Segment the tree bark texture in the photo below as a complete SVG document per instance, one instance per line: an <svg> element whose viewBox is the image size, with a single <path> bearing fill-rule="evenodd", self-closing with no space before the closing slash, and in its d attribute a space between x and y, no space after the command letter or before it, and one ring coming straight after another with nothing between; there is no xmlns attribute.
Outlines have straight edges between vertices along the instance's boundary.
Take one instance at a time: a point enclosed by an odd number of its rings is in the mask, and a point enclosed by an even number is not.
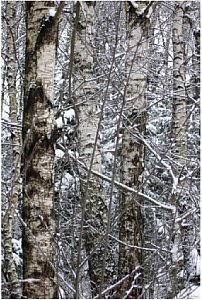
<svg viewBox="0 0 202 300"><path fill-rule="evenodd" d="M175 2L174 8L172 32L173 52L173 104L172 113L171 136L171 148L175 163L174 168L174 174L178 180L183 173L186 165L187 142L186 131L186 125L187 119L186 106L185 77L185 46L184 39L187 27L187 24L184 23L184 11L182 3ZM173 217L174 221L173 234L172 257L171 256L172 266L170 274L171 278L171 290L168 289L168 298L175 297L181 288L180 285L180 279L178 275L180 271L184 268L183 263L184 256L183 255L183 230L179 223L175 222L176 218L178 218L183 211L183 203L186 197L186 182L182 183L182 185L178 182L176 187L172 190L172 194L171 198L172 204L176 205L176 211Z"/></svg>
<svg viewBox="0 0 202 300"><path fill-rule="evenodd" d="M92 155L94 155L93 160L92 168L98 172L101 172L101 155L99 142L98 138L95 153L93 154L94 145L98 128L99 116L96 109L97 105L95 94L96 88L94 69L94 65L93 32L95 14L94 10L95 2L82 2L82 7L80 7L79 21L77 27L75 44L74 65L75 87L74 100L76 105L78 124L78 143L80 152L80 156L87 167L89 168L91 164ZM89 267L89 273L91 282L91 286L93 295L97 294L100 281L102 266L102 260L103 246L100 242L103 236L107 218L107 209L104 202L102 180L93 176L89 178L87 174L82 171L81 198L82 203L86 202L85 217L84 225L85 224L84 236L86 252L90 256L88 261Z"/></svg>
<svg viewBox="0 0 202 300"><path fill-rule="evenodd" d="M44 299L50 299L57 298L56 273L56 247L54 239L56 230L53 201L54 185L54 132L55 124L54 120L53 103L54 69L55 62L58 16L59 15L50 13L50 9L55 10L54 1L31 1L25 3L26 7L26 29L27 33L26 42L25 83L24 111L23 120L23 132L24 152L23 171L24 175L23 188L23 209L22 213L25 224L23 235L23 273L24 279L34 278L39 280L39 282L24 282L24 296L29 298Z"/></svg>
<svg viewBox="0 0 202 300"><path fill-rule="evenodd" d="M145 16L146 12L145 10L148 4L146 1L137 1L137 9L129 2L126 3L127 33L127 46L126 65L127 77L128 77L125 108L125 118L123 122L122 158L121 169L121 176L122 183L130 187L140 190L143 178L144 162L144 146L140 139L135 134L144 134L145 130L145 116L144 109L146 105L147 71L147 61L148 49L147 34L148 20ZM119 274L120 278L128 274L132 274L129 279L125 280L121 286L118 293L118 297L137 298L141 294L141 290L140 286L142 278L141 272L142 256L141 250L128 247L126 245L142 246L143 240L142 234L143 230L143 219L139 203L141 199L136 195L131 195L123 193L120 199L120 240L125 243L119 245Z"/></svg>
<svg viewBox="0 0 202 300"><path fill-rule="evenodd" d="M13 158L15 172L14 173L13 180L9 202L5 217L4 226L4 246L5 266L8 282L12 282L11 286L10 295L11 298L21 298L21 291L20 286L18 280L17 268L14 261L13 256L12 241L13 235L13 231L14 211L16 207L18 199L18 195L20 184L19 182L20 178L20 165L21 161L20 148L20 140L21 140L19 132L17 130L13 129L11 137L13 146L13 152L14 160ZM11 1L7 3L8 27L8 33L7 37L8 49L8 90L10 113L10 120L13 124L17 124L17 110L16 87L16 70L15 49L14 45L15 35L15 31L14 24L15 16L14 3Z"/></svg>
<svg viewBox="0 0 202 300"><path fill-rule="evenodd" d="M185 72L184 49L184 45L183 36L184 38L183 29L183 18L184 12L181 4L176 4L173 19L173 27L172 31L173 37L173 110L171 134L174 147L173 152L175 158L181 166L180 165L181 170L186 163L185 152L186 154L186 143L186 118L187 120L186 111L186 106L185 83Z"/></svg>

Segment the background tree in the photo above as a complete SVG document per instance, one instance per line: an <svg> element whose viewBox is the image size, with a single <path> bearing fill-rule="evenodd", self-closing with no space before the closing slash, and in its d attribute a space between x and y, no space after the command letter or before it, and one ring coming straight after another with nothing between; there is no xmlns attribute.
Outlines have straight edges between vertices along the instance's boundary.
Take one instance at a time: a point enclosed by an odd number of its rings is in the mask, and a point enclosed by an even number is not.
<svg viewBox="0 0 202 300"><path fill-rule="evenodd" d="M149 19L144 16L149 13L149 7L151 3L137 1L136 3L128 2L126 4L127 51L126 56L126 88L123 125L124 130L122 140L122 150L121 154L122 158L121 169L121 182L130 187L134 188L139 191L142 189L144 164L144 145L138 135L144 135L146 122L145 113L146 102L148 49L148 33ZM129 195L122 193L120 200L120 229L119 238L122 242L119 247L119 276L131 275L129 279L124 281L119 290L119 297L138 298L141 293L140 282L142 259L142 253L141 248L143 245L143 220L141 208L141 200L139 196ZM138 248L133 248L134 245Z"/></svg>
<svg viewBox="0 0 202 300"><path fill-rule="evenodd" d="M193 235L192 246L183 240L180 246L181 250L175 252L173 241L179 239L183 239L183 232L187 226L191 229L191 223L188 219L194 219L191 210L196 211L197 204L191 205L192 200L188 199L192 193L187 186L188 173L192 174L193 167L197 163L194 147L189 148L190 137L189 132L190 125L186 127L193 118L191 115L196 113L197 109L193 103L188 109L189 95L194 87L190 80L189 72L193 70L191 65L188 66L190 59L193 55L193 40L192 36L193 32L190 30L185 34L188 26L184 23L186 19L182 19L174 25L173 18L177 13L176 9L181 3L176 1L176 8L174 2L168 5L160 4L156 12L158 16L153 18L154 41L150 45L151 49L150 60L151 65L148 71L156 73L154 74L150 73L149 96L150 107L147 111L149 116L147 126L147 141L150 145L146 146L146 176L149 187L145 184L146 191L153 197L158 196L164 201L172 198L173 193L179 193L177 198L181 201L176 204L176 208L180 217L175 214L170 216L165 212L161 212L152 206L148 215L149 207L145 208L146 215L145 234L145 242L148 244L162 245L161 249L170 251L168 244L169 236L173 250L171 247L171 255L163 250L160 255L153 255L155 262L149 263L151 271L151 264L155 268L163 270L160 277L150 276L153 280L154 286L150 290L151 293L157 293L156 297L168 297L167 291L170 289L176 295L182 288L189 289L191 285L187 279L185 270L188 265L184 260L178 261L176 254L173 262L174 253L178 253L180 260L180 251L182 253L182 248L189 252L189 258L191 258L193 268L193 252L195 257L196 266L198 257L194 248L195 238L195 234L185 234L186 237ZM175 156L175 164L171 154L172 151L177 151L176 135L171 146L169 138L171 134L172 100L178 95L181 102L181 109L177 110L177 113L184 115L184 123L180 128L180 134L184 134L184 138L183 142L187 142L189 150L185 150L183 156ZM174 184L177 170L181 166L177 163L176 159L183 159L187 166L181 171L184 175L179 182L176 189ZM180 55L176 56L178 62L183 59L183 64L180 64L180 69L173 69L174 64L173 59L174 55L173 51L175 47L181 50ZM178 26L178 30L180 25L183 26L183 38L180 33L174 42L175 46L172 43L172 27ZM173 72L178 72L184 70L184 81L180 78L176 76L173 77ZM181 13L188 8L194 13L195 9L190 9L189 3L186 3L184 7L181 7ZM176 83L180 84L182 88L175 92ZM175 273L175 285L170 279L173 273ZM147 236L150 225L153 228L149 238ZM197 181L196 176L191 184L193 189ZM165 261L171 261L166 267L163 261L164 256ZM182 207L189 203L186 209L187 215ZM191 156L194 162L191 168L190 161ZM176 230L173 232L173 224L176 223ZM153 275L159 272L153 271ZM192 254L188 251L192 249ZM152 145L153 149L148 146ZM155 68L159 71L155 72Z"/></svg>
<svg viewBox="0 0 202 300"><path fill-rule="evenodd" d="M4 244L5 266L5 276L7 277L7 281L11 284L10 295L11 298L21 298L21 293L20 286L18 280L17 267L14 260L12 247L13 247L12 241L13 234L14 211L17 205L19 189L20 175L20 169L21 155L20 150L21 140L18 128L13 128L11 139L13 153L14 173L13 179L12 188L10 192L10 197L7 210L4 219ZM16 19L15 16L15 10L13 2L8 2L6 7L7 11L7 24L8 28L7 37L7 49L8 53L7 55L8 77L8 92L9 104L10 112L9 110L10 121L13 125L17 127L18 123L17 116L18 118L17 102L16 79L17 69L15 45L16 34L15 31L14 23Z"/></svg>
<svg viewBox="0 0 202 300"><path fill-rule="evenodd" d="M189 223L190 218L194 220L193 212L197 210L196 206L193 202L192 197L190 193L190 189L194 182L190 183L189 176L186 171L191 172L188 157L189 157L188 148L188 134L187 125L188 127L190 117L196 108L195 103L193 103L193 96L190 100L190 95L193 94L194 86L189 83L190 65L189 61L193 57L195 48L193 36L194 33L190 26L190 10L193 14L193 6L191 10L188 4L175 3L175 10L173 24L173 52L174 56L173 69L174 74L173 87L174 92L173 101L173 120L171 130L171 134L175 133L175 147L174 154L177 150L177 154L174 158L175 162L177 162L176 167L178 182L178 186L176 190L177 201L178 205L176 206L180 216L183 216L183 221L180 224L181 228L181 232L176 233L177 238L181 241L181 257L183 257L183 266L181 267L189 280L195 280L194 269L192 262L193 252L197 253L196 246L196 238L193 223ZM175 275L176 281L182 281ZM186 285L186 281L183 277L183 284ZM189 216L185 217L184 216L188 213ZM178 257L180 257L179 252L178 250ZM180 145L178 144L178 140L180 141ZM191 39L192 43L189 42ZM180 289L178 285L178 290Z"/></svg>

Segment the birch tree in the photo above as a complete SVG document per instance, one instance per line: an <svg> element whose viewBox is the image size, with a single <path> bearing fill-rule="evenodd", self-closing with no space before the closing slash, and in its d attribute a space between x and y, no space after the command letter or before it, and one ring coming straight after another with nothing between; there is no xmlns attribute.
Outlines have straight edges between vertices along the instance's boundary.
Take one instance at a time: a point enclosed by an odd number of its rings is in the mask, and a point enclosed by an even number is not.
<svg viewBox="0 0 202 300"><path fill-rule="evenodd" d="M95 93L96 82L94 76L94 59L93 36L95 12L94 11L95 2L82 2L79 8L79 18L76 29L74 61L74 92L72 95L75 102L75 107L78 126L78 140L79 152L83 162L91 171L92 168L101 173L101 159L99 135L99 116L97 113L97 103ZM92 293L95 294L99 285L101 272L103 247L100 242L106 221L106 207L103 196L102 181L98 178L92 176L89 171L87 174L81 172L81 205L82 209L80 233L78 248L77 269L76 281L78 282L81 270L80 266L84 257L82 253L85 247L88 255L89 273L91 284ZM83 245L83 237L85 241Z"/></svg>
<svg viewBox="0 0 202 300"><path fill-rule="evenodd" d="M177 166L177 170L176 175L178 179L178 186L176 190L176 204L177 210L180 216L185 213L189 213L189 217L184 219L181 224L180 235L180 241L181 243L178 256L182 250L183 266L181 262L177 273L179 274L181 268L185 274L183 275L192 281L196 275L196 266L193 262L193 256L197 256L196 243L197 239L194 227L197 218L193 212L197 211L197 205L193 202L192 193L190 191L194 189L195 179L190 181L190 177L188 174L193 172L190 162L190 157L194 156L193 140L192 143L192 151L190 148L189 134L191 125L193 118L196 118L198 102L197 90L198 85L193 78L189 79L190 74L198 73L200 63L194 66L195 65L189 62L195 57L194 53L197 52L197 46L195 45L194 30L195 26L193 20L194 16L198 16L194 13L195 9L193 3L180 3L176 2L173 24L173 52L174 62L173 67L175 72L173 78L173 83L174 95L177 94L173 98L173 122L178 124L178 132L176 132L176 137L177 143L175 147L179 156L175 157L175 162ZM179 146L178 139L180 139L181 146ZM183 284L185 284L186 280L185 277ZM179 37L177 42L176 35ZM197 131L197 122L195 128ZM183 156L185 160L181 160ZM184 181L180 179L184 177ZM181 281L178 278L176 280Z"/></svg>
<svg viewBox="0 0 202 300"><path fill-rule="evenodd" d="M52 1L32 1L26 3L26 45L24 106L23 125L23 138L24 146L23 169L23 211L22 213L24 225L23 240L23 275L25 280L24 287L24 296L31 298L41 298L48 299L57 298L56 271L57 264L56 257L56 245L54 240L56 231L53 200L54 166L54 132L53 91L54 69L55 59L58 21L60 13L64 4L62 2L56 12L56 7Z"/></svg>
<svg viewBox="0 0 202 300"><path fill-rule="evenodd" d="M173 21L173 54L174 58L173 63L173 93L174 91L173 100L172 137L175 142L174 146L176 158L178 162L181 166L181 169L185 165L186 143L186 106L185 83L185 73L184 56L183 33L183 9L180 3L176 3L175 6Z"/></svg>
<svg viewBox="0 0 202 300"><path fill-rule="evenodd" d="M6 1L2 6L3 67L2 94L2 208L3 230L2 297L29 298L145 298L194 298L193 293L200 281L199 261L200 257L199 226L200 207L199 142L200 50L199 1L136 1L120 2L58 1L32 1L18 2ZM23 109L23 144L20 149L21 113ZM26 62L24 67L25 28L26 27ZM24 85L24 104L20 103ZM23 156L21 170L19 164L21 152ZM20 230L16 230L17 221L21 222ZM25 84L21 83L25 72ZM21 244L21 228L23 232L23 240ZM58 17L62 11L61 23ZM23 21L26 14L26 26ZM21 193L20 184L24 185ZM19 179L22 175L23 184ZM55 55L57 51L56 68Z"/></svg>
<svg viewBox="0 0 202 300"><path fill-rule="evenodd" d="M5 262L6 274L8 277L8 282L11 284L10 295L11 298L21 298L21 291L20 286L18 280L17 267L14 260L12 247L14 215L14 211L16 207L18 200L18 195L20 184L20 177L21 149L20 151L21 141L19 131L17 127L18 122L17 119L18 114L17 111L16 83L16 79L17 67L15 57L15 26L14 28L15 14L14 3L11 1L7 3L8 29L7 41L8 45L8 59L7 63L8 73L8 93L10 113L10 121L16 129L12 129L11 141L13 148L13 153L14 173L10 196L8 206L4 220L4 250Z"/></svg>
<svg viewBox="0 0 202 300"><path fill-rule="evenodd" d="M182 243L182 233L180 229L179 224L175 221L179 216L180 203L185 196L183 189L187 187L179 187L178 184L180 178L186 165L186 152L187 148L186 131L186 123L187 119L186 108L185 81L185 67L184 54L185 54L183 34L183 21L184 11L180 2L176 2L174 8L172 33L173 49L173 107L172 114L171 135L172 139L171 142L172 152L174 156L175 164L174 176L173 181L173 186L171 200L176 206L176 212L174 216L174 231L173 240L172 257L171 280L172 280L171 287L172 291L168 291L168 298L173 297L179 290L178 275L179 271L182 267L182 263L183 255L181 243Z"/></svg>
<svg viewBox="0 0 202 300"><path fill-rule="evenodd" d="M127 25L127 42L126 69L128 81L127 84L126 101L124 110L125 116L123 123L124 130L123 134L121 160L122 158L121 171L121 179L123 184L138 190L142 190L144 163L144 146L138 134L144 135L146 122L144 110L146 106L147 72L147 63L148 39L147 35L149 23L147 16L150 5L145 1L136 1L134 4L132 1L126 3ZM119 276L124 276L130 274L129 279L125 280L121 286L118 293L119 297L136 298L141 294L141 274L142 256L141 249L130 248L129 244L140 247L143 245L143 219L140 206L141 200L136 194L136 197L123 193L120 199L120 229L119 238L125 244L120 244L119 249Z"/></svg>

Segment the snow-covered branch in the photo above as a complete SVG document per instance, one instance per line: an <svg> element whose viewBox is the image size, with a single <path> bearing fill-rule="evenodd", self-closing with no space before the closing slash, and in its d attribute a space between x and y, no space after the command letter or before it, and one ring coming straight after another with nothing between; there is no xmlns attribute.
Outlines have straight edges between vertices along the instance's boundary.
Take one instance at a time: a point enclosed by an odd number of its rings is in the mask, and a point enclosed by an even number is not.
<svg viewBox="0 0 202 300"><path fill-rule="evenodd" d="M138 195L144 199L145 200L151 202L151 203L156 205L159 207L169 211L175 211L175 206L171 205L167 205L158 201L147 195L139 191L125 185L117 181L114 181L114 184L118 187L127 192L133 193ZM91 169L91 173L96 176L110 183L112 182L111 178L108 177L96 171L92 170ZM82 162L77 159L70 153L69 152L70 157L77 161L78 164L83 168L88 171L88 169Z"/></svg>
<svg viewBox="0 0 202 300"><path fill-rule="evenodd" d="M152 251L156 252L158 248L156 247L157 248L152 248L142 247L134 245L131 245L124 242L114 236L110 234L109 235L110 237L115 240L119 243L124 245L128 247L128 248L139 249L148 251ZM169 252L165 249L163 248L159 250L164 251Z"/></svg>
<svg viewBox="0 0 202 300"><path fill-rule="evenodd" d="M139 268L139 266L138 266L129 274L128 274L115 283L116 284L111 285L102 292L101 291L101 296L105 296L104 295L112 290L116 289L119 286L126 280L136 272ZM94 299L99 299L99 295L98 294L95 298L94 296ZM136 276L140 276L140 273L139 273L137 274L136 275Z"/></svg>
<svg viewBox="0 0 202 300"><path fill-rule="evenodd" d="M155 156L158 160L167 170L170 174L172 178L173 182L172 190L172 194L174 194L177 188L178 184L178 179L174 174L171 166L163 160L161 156L155 151L143 137L138 134L137 133L137 137L141 139L145 145Z"/></svg>

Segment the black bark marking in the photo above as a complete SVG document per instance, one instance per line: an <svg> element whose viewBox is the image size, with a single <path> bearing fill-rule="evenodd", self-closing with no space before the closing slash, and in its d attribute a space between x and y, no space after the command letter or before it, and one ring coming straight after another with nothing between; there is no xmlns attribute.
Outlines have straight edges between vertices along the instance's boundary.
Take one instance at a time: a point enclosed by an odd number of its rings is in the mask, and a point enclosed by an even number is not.
<svg viewBox="0 0 202 300"><path fill-rule="evenodd" d="M35 49L38 50L40 49L42 45L46 44L55 43L56 45L56 36L57 28L56 24L55 19L54 17L50 16L48 18L44 16L44 17L41 22L40 27L40 31L37 37L36 46L35 44Z"/></svg>

